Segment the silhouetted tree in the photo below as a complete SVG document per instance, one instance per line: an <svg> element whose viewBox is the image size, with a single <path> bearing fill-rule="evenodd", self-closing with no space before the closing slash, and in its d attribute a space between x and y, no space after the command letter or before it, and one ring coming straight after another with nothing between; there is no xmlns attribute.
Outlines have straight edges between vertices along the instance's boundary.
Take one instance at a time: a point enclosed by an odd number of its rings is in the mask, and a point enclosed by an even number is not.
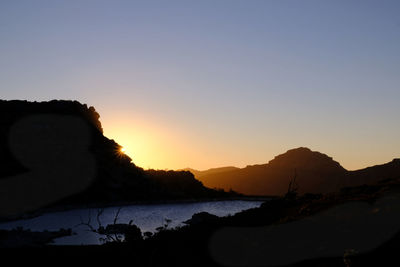
<svg viewBox="0 0 400 267"><path fill-rule="evenodd" d="M140 228L133 224L132 220L127 224L119 224L117 223L121 207L117 211L114 217L113 223L106 226L106 227L102 226L101 222L100 217L104 211L104 209L98 209L96 218L97 220L98 226L96 229L91 223L91 216L89 215L88 221L84 222L81 217L81 223L77 225L83 225L88 227L90 231L100 235L105 236L100 238L100 242L101 241L105 243L112 242L132 242L142 240L142 236Z"/></svg>

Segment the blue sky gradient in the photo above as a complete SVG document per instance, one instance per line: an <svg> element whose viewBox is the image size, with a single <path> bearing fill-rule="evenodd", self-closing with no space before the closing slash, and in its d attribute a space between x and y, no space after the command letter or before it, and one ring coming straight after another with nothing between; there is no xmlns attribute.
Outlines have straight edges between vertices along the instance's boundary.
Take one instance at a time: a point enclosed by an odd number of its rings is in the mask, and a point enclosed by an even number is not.
<svg viewBox="0 0 400 267"><path fill-rule="evenodd" d="M276 155L298 146L306 146L330 155L347 169L355 169L386 162L400 155L400 105L400 1L221 1L12 1L2 0L0 4L0 91L2 99L24 99L31 100L72 99L92 105L100 112L105 134L125 146L135 163L143 167L176 169L186 167L202 169L227 165L243 167L249 164L266 163Z"/></svg>

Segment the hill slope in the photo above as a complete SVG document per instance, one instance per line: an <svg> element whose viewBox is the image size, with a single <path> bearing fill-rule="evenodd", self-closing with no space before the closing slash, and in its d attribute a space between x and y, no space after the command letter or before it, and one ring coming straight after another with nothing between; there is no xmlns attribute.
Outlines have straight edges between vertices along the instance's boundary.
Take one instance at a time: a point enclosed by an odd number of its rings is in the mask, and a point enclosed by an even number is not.
<svg viewBox="0 0 400 267"><path fill-rule="evenodd" d="M136 166L128 156L120 152L120 145L104 136L98 114L93 107L89 107L76 101L52 101L48 102L4 101L0 100L0 161L3 165L0 169L0 184L9 185L14 181L25 181L12 188L16 193L24 197L31 198L33 202L42 203L42 195L51 195L56 201L53 205L104 203L140 200L188 199L227 196L227 194L204 187L202 183L195 179L192 173L185 171L158 171L152 170L146 171ZM72 194L57 195L58 190L62 192L72 189L74 184L80 184ZM51 175L48 181L41 185L34 179L41 179L46 175ZM7 199L0 199L4 205Z"/></svg>

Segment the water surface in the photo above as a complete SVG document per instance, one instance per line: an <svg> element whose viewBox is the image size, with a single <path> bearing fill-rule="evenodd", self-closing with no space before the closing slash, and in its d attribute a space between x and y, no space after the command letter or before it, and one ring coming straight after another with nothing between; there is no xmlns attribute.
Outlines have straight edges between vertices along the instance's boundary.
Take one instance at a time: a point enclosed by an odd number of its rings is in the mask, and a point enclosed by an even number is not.
<svg viewBox="0 0 400 267"><path fill-rule="evenodd" d="M174 227L182 225L182 222L189 219L193 214L204 211L219 216L223 216L232 215L236 213L250 208L259 207L262 201L249 201L236 200L232 201L220 201L189 203L136 205L126 206L122 207L119 214L117 223L128 223L132 220L134 224L138 226L143 233L147 231L154 232L156 228L165 224L166 220L170 220L169 227ZM35 231L50 230L48 231L58 230L61 228L71 228L76 235L56 239L55 244L71 245L74 244L101 244L99 235L89 231L88 226L78 224L90 222L93 227L98 228L97 215L98 209L78 209L68 211L49 213L31 219L9 222L0 224L0 229L12 229L17 227L21 227ZM103 213L99 218L102 225L112 224L119 207L109 207L104 209Z"/></svg>

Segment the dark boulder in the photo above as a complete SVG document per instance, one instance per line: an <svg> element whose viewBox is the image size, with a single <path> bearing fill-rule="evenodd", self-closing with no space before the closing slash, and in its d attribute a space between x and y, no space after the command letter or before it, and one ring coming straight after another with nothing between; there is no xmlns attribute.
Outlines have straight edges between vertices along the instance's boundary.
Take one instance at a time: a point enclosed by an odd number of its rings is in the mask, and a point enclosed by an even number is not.
<svg viewBox="0 0 400 267"><path fill-rule="evenodd" d="M212 223L216 221L219 217L215 215L211 214L207 212L201 212L193 215L191 219L188 220L183 222L183 223L191 225L208 223Z"/></svg>

